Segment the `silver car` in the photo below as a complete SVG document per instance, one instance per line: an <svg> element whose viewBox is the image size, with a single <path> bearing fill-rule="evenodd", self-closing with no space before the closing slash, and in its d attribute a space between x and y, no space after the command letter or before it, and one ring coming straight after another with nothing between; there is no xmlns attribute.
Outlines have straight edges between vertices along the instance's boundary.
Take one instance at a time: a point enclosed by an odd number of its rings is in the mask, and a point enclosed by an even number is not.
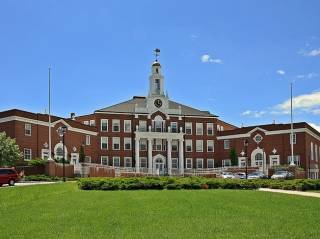
<svg viewBox="0 0 320 239"><path fill-rule="evenodd" d="M282 170L280 171L276 171L271 177L271 179L293 179L294 177L294 175L290 172L286 171L282 171Z"/></svg>
<svg viewBox="0 0 320 239"><path fill-rule="evenodd" d="M229 172L223 172L222 174L222 178L227 179L234 179L235 177L233 173Z"/></svg>
<svg viewBox="0 0 320 239"><path fill-rule="evenodd" d="M248 179L263 179L268 177L263 173L258 171L256 172L254 172L250 174L248 174Z"/></svg>

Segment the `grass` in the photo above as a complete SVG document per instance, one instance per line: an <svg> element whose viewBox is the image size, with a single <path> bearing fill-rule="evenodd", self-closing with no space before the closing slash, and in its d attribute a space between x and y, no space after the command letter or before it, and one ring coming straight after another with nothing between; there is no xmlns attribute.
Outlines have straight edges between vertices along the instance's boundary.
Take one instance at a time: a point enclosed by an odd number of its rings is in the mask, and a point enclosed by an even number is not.
<svg viewBox="0 0 320 239"><path fill-rule="evenodd" d="M316 198L312 198L263 192L242 190L217 190L139 191L83 191L78 189L75 183L59 183L51 185L42 185L25 187L5 188L0 189L0 238L66 238L70 239L79 238L210 238L319 238L320 200Z"/></svg>

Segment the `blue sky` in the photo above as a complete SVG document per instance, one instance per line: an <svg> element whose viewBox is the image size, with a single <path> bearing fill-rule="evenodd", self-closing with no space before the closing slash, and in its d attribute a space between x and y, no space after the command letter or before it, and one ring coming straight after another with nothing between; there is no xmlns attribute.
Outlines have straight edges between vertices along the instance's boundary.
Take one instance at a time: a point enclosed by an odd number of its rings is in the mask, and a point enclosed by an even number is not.
<svg viewBox="0 0 320 239"><path fill-rule="evenodd" d="M287 101L290 97L289 82L294 81L294 121L306 121L320 126L320 26L319 1L192 1L44 1L25 1L4 0L0 2L0 96L0 110L15 108L36 112L44 112L47 107L47 76L48 66L52 67L52 112L57 115L68 116L71 111L78 115L91 113L97 109L129 99L134 95L146 95L148 90L148 77L150 73L150 66L154 58L152 51L155 47L161 49L160 59L165 77L165 86L171 99L219 115L221 119L239 126L276 122L288 122L290 118Z"/></svg>

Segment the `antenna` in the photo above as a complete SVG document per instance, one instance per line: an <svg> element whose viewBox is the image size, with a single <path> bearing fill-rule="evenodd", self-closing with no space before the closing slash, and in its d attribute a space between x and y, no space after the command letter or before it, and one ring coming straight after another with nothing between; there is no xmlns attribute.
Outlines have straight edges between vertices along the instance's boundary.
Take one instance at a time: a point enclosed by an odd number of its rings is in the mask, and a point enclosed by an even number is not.
<svg viewBox="0 0 320 239"><path fill-rule="evenodd" d="M160 49L156 48L154 51L155 59L156 63L158 61L158 57L160 54Z"/></svg>

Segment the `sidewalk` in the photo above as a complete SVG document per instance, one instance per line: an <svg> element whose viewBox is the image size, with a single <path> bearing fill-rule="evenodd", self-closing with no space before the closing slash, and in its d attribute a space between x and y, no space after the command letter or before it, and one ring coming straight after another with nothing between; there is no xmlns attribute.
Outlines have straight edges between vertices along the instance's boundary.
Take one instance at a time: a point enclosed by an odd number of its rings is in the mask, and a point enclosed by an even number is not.
<svg viewBox="0 0 320 239"><path fill-rule="evenodd" d="M320 193L310 192L297 191L291 190L272 189L266 188L260 188L257 190L267 192L284 193L285 194L297 195L311 197L315 197L320 198Z"/></svg>
<svg viewBox="0 0 320 239"><path fill-rule="evenodd" d="M24 186L40 185L48 184L52 184L58 183L60 182L44 182L38 181L40 182L36 181L30 181L28 182L23 182L15 183L15 186L19 186L17 187ZM1 187L0 188L10 187L10 186L6 184L7 185L4 185Z"/></svg>

